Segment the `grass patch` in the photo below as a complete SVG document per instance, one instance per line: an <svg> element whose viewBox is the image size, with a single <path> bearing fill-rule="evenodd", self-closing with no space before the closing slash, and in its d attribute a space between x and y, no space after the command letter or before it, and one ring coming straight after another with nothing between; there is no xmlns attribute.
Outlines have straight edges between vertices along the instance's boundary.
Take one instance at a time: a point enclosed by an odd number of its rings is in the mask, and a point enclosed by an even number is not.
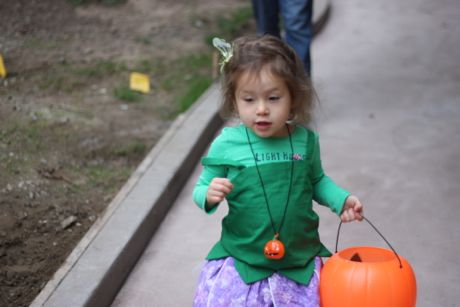
<svg viewBox="0 0 460 307"><path fill-rule="evenodd" d="M212 83L212 61L211 56L213 49L210 42L214 36L224 37L230 40L237 36L253 17L252 6L246 6L238 9L229 15L217 17L210 27L211 34L205 38L209 45L209 49L195 54L186 54L174 60L169 60L154 58L143 59L133 66L128 68L124 63L119 63L109 60L99 60L80 66L62 63L43 79L39 81L38 86L40 90L51 90L72 93L93 83L96 79L115 78L120 79L121 75L129 71L135 71L149 75L154 83L155 89L173 94L172 102L176 111L171 111L167 118L172 118L181 112L185 112L193 103ZM123 84L113 89L113 94L116 99L130 103L135 103L143 100L143 95L130 89L128 85ZM93 2L109 4L118 4L125 0L67 0L77 5ZM134 39L142 44L148 45L152 43L148 37L138 37ZM31 42L32 46L41 42Z"/></svg>
<svg viewBox="0 0 460 307"><path fill-rule="evenodd" d="M122 72L127 70L124 64L115 63L115 62L107 60L99 60L92 64L84 67L78 67L71 70L75 75L80 76L92 78L101 78L112 75L116 73Z"/></svg>
<svg viewBox="0 0 460 307"><path fill-rule="evenodd" d="M84 4L86 1L84 0L66 0L73 5L77 6L80 5Z"/></svg>
<svg viewBox="0 0 460 307"><path fill-rule="evenodd" d="M245 6L225 16L219 16L210 24L211 34L205 38L209 44L209 49L193 54L185 54L174 60L169 60L154 58L149 58L141 60L135 65L128 67L123 63L119 63L109 60L99 60L83 65L63 63L53 69L51 73L41 80L38 85L40 90L61 91L69 94L86 87L96 81L108 78L114 79L120 79L123 74L130 71L134 71L146 74L151 77L155 91L165 91L173 95L171 103L176 111L170 111L166 118L172 118L181 112L185 112L193 103L212 83L212 62L211 55L214 49L211 45L211 41L214 36L224 37L231 41L253 18L252 6ZM115 98L124 102L135 103L143 100L143 95L131 89L123 83L112 90ZM125 0L67 0L77 5L96 2L107 4L118 4ZM136 37L136 41L142 44L148 45L152 43L148 37ZM41 42L31 42L33 46Z"/></svg>
<svg viewBox="0 0 460 307"><path fill-rule="evenodd" d="M58 74L54 75L55 74L49 74L39 82L38 87L41 90L49 90L61 92L70 93L78 89L83 88L86 84L86 82L76 79L74 79L68 76Z"/></svg>
<svg viewBox="0 0 460 307"><path fill-rule="evenodd" d="M116 156L124 157L128 158L132 157L136 157L143 156L147 150L147 147L143 142L136 140L126 145L116 149L114 152Z"/></svg>
<svg viewBox="0 0 460 307"><path fill-rule="evenodd" d="M202 95L212 83L212 78L205 76L200 76L194 79L187 85L186 93L179 98L179 111L184 112Z"/></svg>
<svg viewBox="0 0 460 307"><path fill-rule="evenodd" d="M115 172L112 168L105 167L102 165L96 165L92 166L88 166L88 174L91 179L93 183L97 183L106 182L115 177Z"/></svg>
<svg viewBox="0 0 460 307"><path fill-rule="evenodd" d="M126 0L66 0L71 4L76 6L83 5L93 2L95 2L106 5L117 5L122 4L126 2Z"/></svg>
<svg viewBox="0 0 460 307"><path fill-rule="evenodd" d="M244 7L237 10L228 18L218 18L218 28L220 33L233 37L238 34L242 27L247 24L249 20L253 19L253 12L251 7Z"/></svg>
<svg viewBox="0 0 460 307"><path fill-rule="evenodd" d="M246 6L236 10L228 17L222 16L218 17L215 23L215 31L211 34L206 36L205 39L210 47L209 51L192 54L184 55L175 60L164 61L163 59L148 60L144 59L137 64L135 69L137 71L151 75L160 89L174 94L173 100L176 105L177 111L169 116L174 117L179 113L185 112L207 89L213 83L212 76L212 38L216 36L234 39L253 18L252 6Z"/></svg>
<svg viewBox="0 0 460 307"><path fill-rule="evenodd" d="M114 167L110 165L93 165L86 168L89 180L88 184L92 186L98 186L103 187L106 192L115 192L118 188L119 183L120 179L124 179L129 177L130 171L130 167Z"/></svg>
<svg viewBox="0 0 460 307"><path fill-rule="evenodd" d="M36 161L42 157L46 158L57 148L64 148L75 135L68 127L50 124L48 120L38 118L34 120L12 121L9 120L5 122L0 134L0 173L8 178L9 175L14 177L18 175L25 176L31 172L34 172L37 167Z"/></svg>
<svg viewBox="0 0 460 307"><path fill-rule="evenodd" d="M122 4L126 2L126 0L99 0L100 3L107 5L117 5Z"/></svg>
<svg viewBox="0 0 460 307"><path fill-rule="evenodd" d="M21 125L17 122L14 123L6 129L5 129L1 135L1 142L8 144L12 150L16 150L20 149L26 152L34 152L43 148L42 141L47 127L44 121L38 120L34 122L29 122L26 126Z"/></svg>
<svg viewBox="0 0 460 307"><path fill-rule="evenodd" d="M141 73L147 74L148 75L153 74L158 70L156 69L160 66L159 63L161 61L154 61L147 59L143 59L135 65L134 70L135 71Z"/></svg>
<svg viewBox="0 0 460 307"><path fill-rule="evenodd" d="M139 93L132 90L128 87L124 85L123 85L114 89L114 96L118 99L122 101L131 103L140 102L142 99L142 95Z"/></svg>
<svg viewBox="0 0 460 307"><path fill-rule="evenodd" d="M203 76L211 75L212 62L211 57L211 52L207 53L203 53L188 55L186 55L174 61L166 63L167 67L160 67L160 71L163 75L163 79L161 85L164 90L169 91L183 91L184 93L183 87L187 85L190 81Z"/></svg>
<svg viewBox="0 0 460 307"><path fill-rule="evenodd" d="M118 63L107 60L99 60L83 66L72 65L67 63L63 63L53 68L51 72L38 81L38 88L42 90L59 91L67 93L71 93L76 90L83 88L97 79L110 78L117 74L127 71L129 69L122 63Z"/></svg>
<svg viewBox="0 0 460 307"><path fill-rule="evenodd" d="M58 43L55 41L47 41L39 38L34 37L27 39L24 43L24 48L29 49L41 49L48 50L55 49L59 47Z"/></svg>
<svg viewBox="0 0 460 307"><path fill-rule="evenodd" d="M247 6L238 9L232 13L230 17L221 16L217 20L217 29L205 37L206 43L211 46L212 44L212 39L217 36L218 37L227 38L229 41L237 37L242 29L254 18L252 6Z"/></svg>
<svg viewBox="0 0 460 307"><path fill-rule="evenodd" d="M137 37L135 38L135 42L145 45L151 45L152 43L151 39L149 37L143 36L141 37Z"/></svg>
<svg viewBox="0 0 460 307"><path fill-rule="evenodd" d="M158 67L159 71L163 77L160 85L163 90L174 93L173 101L177 104L177 112L171 115L175 116L178 113L186 111L196 100L212 83L212 65L211 52L204 52L190 55L186 55L168 63L163 67Z"/></svg>

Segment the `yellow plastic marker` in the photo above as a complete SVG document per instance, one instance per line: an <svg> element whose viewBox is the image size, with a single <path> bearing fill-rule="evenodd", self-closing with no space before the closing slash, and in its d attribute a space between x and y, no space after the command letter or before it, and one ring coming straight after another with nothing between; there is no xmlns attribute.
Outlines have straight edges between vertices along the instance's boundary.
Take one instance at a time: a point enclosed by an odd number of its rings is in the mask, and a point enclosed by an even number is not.
<svg viewBox="0 0 460 307"><path fill-rule="evenodd" d="M0 77L5 78L7 74L6 68L5 68L2 55L0 53Z"/></svg>
<svg viewBox="0 0 460 307"><path fill-rule="evenodd" d="M133 72L130 76L130 88L131 90L138 91L144 93L149 93L150 89L150 83L149 76L144 74Z"/></svg>

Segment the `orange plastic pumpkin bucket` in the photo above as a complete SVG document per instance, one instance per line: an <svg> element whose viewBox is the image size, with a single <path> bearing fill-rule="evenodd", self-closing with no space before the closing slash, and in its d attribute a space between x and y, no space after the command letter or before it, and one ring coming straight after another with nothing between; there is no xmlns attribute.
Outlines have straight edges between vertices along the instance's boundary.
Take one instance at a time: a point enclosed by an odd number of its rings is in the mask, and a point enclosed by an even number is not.
<svg viewBox="0 0 460 307"><path fill-rule="evenodd" d="M352 247L337 252L338 241L341 224L339 226L336 244L336 252L325 264L322 269L320 279L320 299L322 307L413 307L416 303L416 281L414 273L408 261L396 253L393 248L372 223L365 219L382 237L392 250L375 247Z"/></svg>

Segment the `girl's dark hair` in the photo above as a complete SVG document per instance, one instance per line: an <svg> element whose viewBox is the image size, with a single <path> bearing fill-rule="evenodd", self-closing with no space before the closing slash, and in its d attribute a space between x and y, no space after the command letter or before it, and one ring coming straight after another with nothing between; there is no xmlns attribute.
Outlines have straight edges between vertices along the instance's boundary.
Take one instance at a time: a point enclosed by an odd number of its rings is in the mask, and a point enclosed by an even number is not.
<svg viewBox="0 0 460 307"><path fill-rule="evenodd" d="M314 104L314 91L310 79L306 73L302 62L293 49L286 44L280 39L276 37L268 35L257 37L244 36L237 39L233 42L233 55L228 62L224 64L223 70L222 83L223 99L220 113L223 118L229 118L235 116L236 112L235 103L235 92L238 79L244 72L248 72L258 74L265 65L269 65L272 73L277 76L285 80L286 84L291 96L292 102L292 114L294 123L308 124L311 120Z"/></svg>

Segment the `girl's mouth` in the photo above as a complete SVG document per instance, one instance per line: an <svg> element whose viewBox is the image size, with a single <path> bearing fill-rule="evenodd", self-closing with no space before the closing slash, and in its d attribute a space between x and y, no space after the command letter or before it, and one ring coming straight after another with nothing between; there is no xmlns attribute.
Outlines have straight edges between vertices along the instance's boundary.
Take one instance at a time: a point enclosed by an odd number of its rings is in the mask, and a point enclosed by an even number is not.
<svg viewBox="0 0 460 307"><path fill-rule="evenodd" d="M271 127L271 123L266 121L262 121L260 122L256 122L255 125L258 130L265 130L270 128Z"/></svg>

